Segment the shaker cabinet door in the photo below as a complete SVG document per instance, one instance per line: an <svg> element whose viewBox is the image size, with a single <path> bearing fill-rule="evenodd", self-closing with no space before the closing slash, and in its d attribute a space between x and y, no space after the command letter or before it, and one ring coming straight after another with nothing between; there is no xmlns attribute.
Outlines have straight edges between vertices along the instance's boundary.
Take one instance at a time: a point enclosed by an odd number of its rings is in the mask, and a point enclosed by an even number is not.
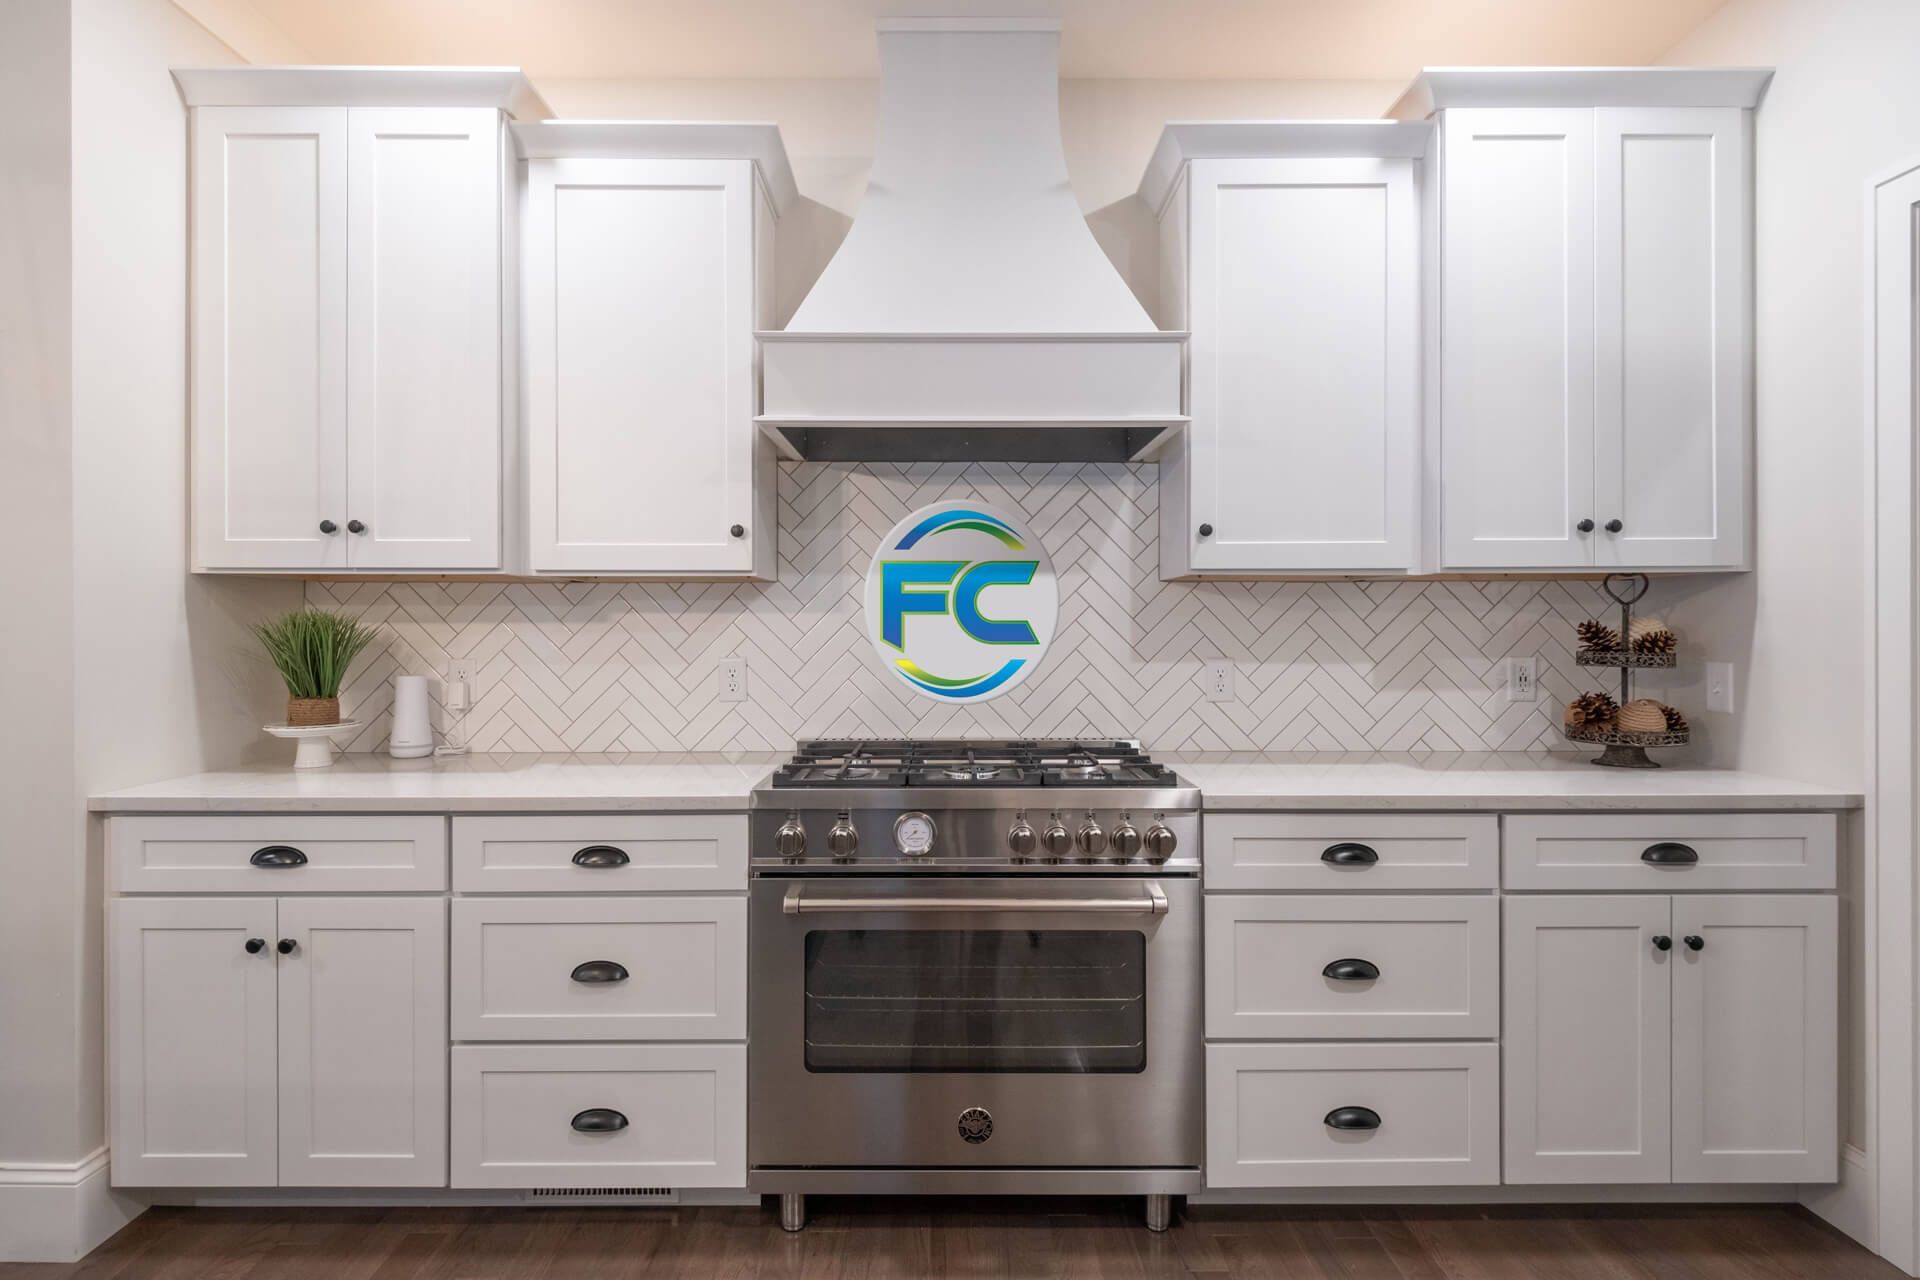
<svg viewBox="0 0 1920 1280"><path fill-rule="evenodd" d="M293 945L279 955L280 1186L442 1186L446 1183L448 1056L447 1021L447 904L441 898L303 898L280 899L278 937Z"/></svg>
<svg viewBox="0 0 1920 1280"><path fill-rule="evenodd" d="M194 558L197 569L336 569L348 565L346 494L347 113L343 109L206 107L193 111L191 384Z"/></svg>
<svg viewBox="0 0 1920 1280"><path fill-rule="evenodd" d="M1837 1097L1837 898L1808 895L1677 896L1673 900L1673 1175L1676 1182L1833 1182L1838 1167Z"/></svg>
<svg viewBox="0 0 1920 1280"><path fill-rule="evenodd" d="M1670 1131L1669 1100L1670 968L1676 960L1667 896L1506 897L1503 952L1505 1019L1503 1042L1505 1180L1510 1183L1656 1183L1669 1181Z"/></svg>
<svg viewBox="0 0 1920 1280"><path fill-rule="evenodd" d="M1457 108L1444 111L1441 295L1441 497L1442 563L1445 568L1571 568L1592 563L1594 534L1580 530L1582 520L1606 518L1594 510L1594 139L1592 110Z"/></svg>
<svg viewBox="0 0 1920 1280"><path fill-rule="evenodd" d="M752 491L756 449L754 344L757 189L748 161L567 158L529 161L526 215L526 355L530 557L533 570L621 573L746 572L754 569L754 540L775 536L756 516Z"/></svg>
<svg viewBox="0 0 1920 1280"><path fill-rule="evenodd" d="M1411 159L1196 159L1190 170L1190 412L1186 460L1187 527L1164 532L1187 541L1192 571L1407 570L1414 563L1419 437L1419 211Z"/></svg>
<svg viewBox="0 0 1920 1280"><path fill-rule="evenodd" d="M502 431L501 124L494 108L389 109L354 108L348 112L348 500L346 546L355 569L486 569L500 566L501 435Z"/></svg>
<svg viewBox="0 0 1920 1280"><path fill-rule="evenodd" d="M1739 109L1602 109L1595 112L1595 478L1595 563L1626 568L1739 567L1745 559L1747 447L1751 369L1750 113Z"/></svg>
<svg viewBox="0 0 1920 1280"><path fill-rule="evenodd" d="M111 1183L125 1187L182 1186L245 1187L276 1185L276 904L272 898L218 898L119 898L111 903L108 983Z"/></svg>

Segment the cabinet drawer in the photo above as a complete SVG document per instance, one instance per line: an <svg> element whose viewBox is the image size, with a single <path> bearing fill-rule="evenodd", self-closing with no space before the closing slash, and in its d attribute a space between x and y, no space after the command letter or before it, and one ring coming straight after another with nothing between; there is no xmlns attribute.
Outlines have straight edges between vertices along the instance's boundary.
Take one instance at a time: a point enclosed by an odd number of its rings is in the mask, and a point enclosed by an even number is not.
<svg viewBox="0 0 1920 1280"><path fill-rule="evenodd" d="M569 898L535 899L456 899L453 905L452 973L452 1028L456 1040L720 1040L745 1038L747 938L745 898Z"/></svg>
<svg viewBox="0 0 1920 1280"><path fill-rule="evenodd" d="M1207 1050L1207 1184L1211 1187L1494 1185L1499 1181L1499 1099L1497 1047L1491 1044L1208 1045ZM1342 1111L1348 1123L1378 1123L1373 1128L1338 1128L1333 1122Z"/></svg>
<svg viewBox="0 0 1920 1280"><path fill-rule="evenodd" d="M109 819L108 840L114 892L235 892L279 894L310 892L440 891L447 886L446 819L440 816L134 816Z"/></svg>
<svg viewBox="0 0 1920 1280"><path fill-rule="evenodd" d="M1332 891L1490 889L1498 884L1498 826L1493 815L1360 814L1208 814L1204 819L1203 838L1206 888L1237 890L1328 890Z"/></svg>
<svg viewBox="0 0 1920 1280"><path fill-rule="evenodd" d="M629 815L548 816L456 817L453 821L454 888L463 893L514 892L744 891L747 884L747 820L745 815Z"/></svg>
<svg viewBox="0 0 1920 1280"><path fill-rule="evenodd" d="M1261 895L1209 895L1206 900L1206 1035L1210 1038L1491 1038L1498 1034L1499 1004L1498 902L1491 896Z"/></svg>
<svg viewBox="0 0 1920 1280"><path fill-rule="evenodd" d="M1512 816L1505 819L1505 887L1520 890L1599 890L1638 891L1826 889L1834 887L1837 820L1833 814L1580 814Z"/></svg>
<svg viewBox="0 0 1920 1280"><path fill-rule="evenodd" d="M458 1045L452 1050L451 1179L452 1187L585 1188L618 1186L741 1187L745 1185L745 1045Z"/></svg>

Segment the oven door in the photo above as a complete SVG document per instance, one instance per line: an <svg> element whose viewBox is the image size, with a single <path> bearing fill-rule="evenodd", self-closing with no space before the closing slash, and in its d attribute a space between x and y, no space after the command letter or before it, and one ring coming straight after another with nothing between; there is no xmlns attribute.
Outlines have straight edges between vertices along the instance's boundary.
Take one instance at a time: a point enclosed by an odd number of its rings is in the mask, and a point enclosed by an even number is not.
<svg viewBox="0 0 1920 1280"><path fill-rule="evenodd" d="M749 1159L756 1168L1157 1168L1198 1166L1203 1144L1199 883L1190 877L819 877L764 875L753 882Z"/></svg>

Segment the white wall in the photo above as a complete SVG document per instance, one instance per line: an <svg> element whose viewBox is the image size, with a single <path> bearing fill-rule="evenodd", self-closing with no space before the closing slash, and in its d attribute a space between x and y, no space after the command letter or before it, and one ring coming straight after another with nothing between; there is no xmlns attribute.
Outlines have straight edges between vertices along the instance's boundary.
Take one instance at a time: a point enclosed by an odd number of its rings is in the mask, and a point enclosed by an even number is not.
<svg viewBox="0 0 1920 1280"><path fill-rule="evenodd" d="M537 85L558 118L703 119L777 122L805 202L782 221L775 323L783 325L837 246L859 205L870 169L877 121L878 82L871 80L539 80ZM1153 214L1133 194L1165 122L1190 119L1379 118L1405 87L1398 81L1221 81L1067 80L1061 86L1062 136L1070 180L1096 237L1150 312L1157 297L1158 242Z"/></svg>
<svg viewBox="0 0 1920 1280"><path fill-rule="evenodd" d="M172 65L236 62L234 54L166 0L12 0L0 10L0 45L10 56L0 83L0 126L11 144L0 178L9 232L0 261L0 315L6 316L6 434L0 441L0 496L22 538L7 566L9 626L0 629L9 732L0 736L0 787L5 787L0 871L0 1164L76 1165L103 1143L102 870L98 828L82 812L90 792L231 763L262 748L257 726L275 705L271 672L249 649L244 625L270 609L298 605L298 584L196 579L187 574L187 279L185 114L168 73ZM16 212L32 214L33 240L12 236Z"/></svg>

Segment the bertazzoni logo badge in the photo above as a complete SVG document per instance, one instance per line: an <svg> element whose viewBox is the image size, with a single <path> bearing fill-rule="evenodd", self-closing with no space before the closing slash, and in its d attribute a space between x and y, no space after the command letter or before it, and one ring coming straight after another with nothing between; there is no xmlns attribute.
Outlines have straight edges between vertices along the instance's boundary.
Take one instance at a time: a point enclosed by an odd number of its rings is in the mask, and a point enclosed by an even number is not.
<svg viewBox="0 0 1920 1280"><path fill-rule="evenodd" d="M975 502L955 501L923 506L892 528L878 547L866 581L866 624L880 658L898 678L924 696L952 702L981 701L1005 692L1034 672L1053 636L1058 610L1057 587L1051 566L1037 538L1013 519Z"/></svg>

